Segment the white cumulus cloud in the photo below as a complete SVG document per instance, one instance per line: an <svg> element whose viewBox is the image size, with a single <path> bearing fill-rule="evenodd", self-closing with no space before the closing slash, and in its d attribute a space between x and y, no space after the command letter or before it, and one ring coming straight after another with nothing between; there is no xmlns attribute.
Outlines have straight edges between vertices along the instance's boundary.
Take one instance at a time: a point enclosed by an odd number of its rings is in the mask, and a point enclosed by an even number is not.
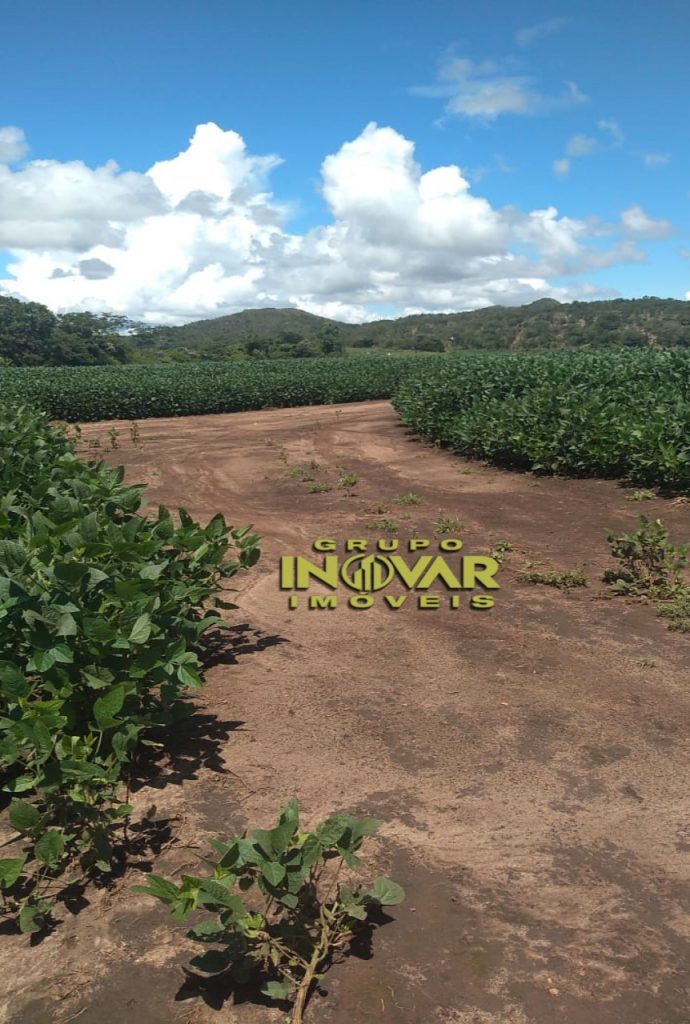
<svg viewBox="0 0 690 1024"><path fill-rule="evenodd" d="M669 237L673 230L671 222L666 219L655 219L651 217L638 205L634 205L620 213L621 224L632 237L656 239Z"/></svg>
<svg viewBox="0 0 690 1024"><path fill-rule="evenodd" d="M554 280L645 257L634 240L666 237L672 226L634 206L623 212L617 225L564 216L552 206L529 211L495 206L472 189L466 171L454 164L424 170L416 160L414 143L392 128L372 124L322 161L321 190L329 211L328 220L300 234L289 231L288 208L276 200L269 189L270 171L280 163L278 156L253 156L238 133L210 124L199 126L182 153L158 161L144 174L119 170L113 162L94 169L79 161L33 160L15 169L0 165L0 244L11 250L7 275L0 283L0 291L47 304L56 311L88 309L121 313L151 323L178 323L258 306L295 306L343 320L362 321L376 317L381 307L396 312L461 310L497 303L517 304L547 295L562 299L603 293L590 283L553 285Z"/></svg>

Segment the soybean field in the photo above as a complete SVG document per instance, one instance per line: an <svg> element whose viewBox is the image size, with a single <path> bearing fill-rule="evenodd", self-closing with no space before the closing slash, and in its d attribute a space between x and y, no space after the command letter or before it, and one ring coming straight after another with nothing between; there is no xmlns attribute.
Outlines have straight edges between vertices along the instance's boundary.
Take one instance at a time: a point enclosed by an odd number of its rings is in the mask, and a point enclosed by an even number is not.
<svg viewBox="0 0 690 1024"><path fill-rule="evenodd" d="M404 424L460 454L508 467L558 475L613 478L682 493L690 490L690 355L684 350L609 351L605 352L473 355L427 364L423 373L403 380L392 401Z"/></svg>
<svg viewBox="0 0 690 1024"><path fill-rule="evenodd" d="M405 376L442 357L403 357L374 356L364 357L299 360L292 359L219 363L189 363L181 365L12 368L0 368L0 394L5 401L34 404L54 418L69 422L213 414L282 407L351 402L390 397Z"/></svg>

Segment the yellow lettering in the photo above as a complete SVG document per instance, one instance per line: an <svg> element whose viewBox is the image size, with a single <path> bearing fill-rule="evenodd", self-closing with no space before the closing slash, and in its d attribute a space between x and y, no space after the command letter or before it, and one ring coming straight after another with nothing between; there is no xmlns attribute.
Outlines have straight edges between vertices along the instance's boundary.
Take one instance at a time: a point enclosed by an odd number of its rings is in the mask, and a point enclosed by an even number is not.
<svg viewBox="0 0 690 1024"><path fill-rule="evenodd" d="M460 550L463 546L463 541L456 538L445 538L440 541L439 547L443 552L455 552Z"/></svg>
<svg viewBox="0 0 690 1024"><path fill-rule="evenodd" d="M426 590L435 579L441 579L447 588L457 590L461 589L461 585L460 581L442 557L436 556L418 584L418 589Z"/></svg>
<svg viewBox="0 0 690 1024"><path fill-rule="evenodd" d="M429 547L430 543L429 541L421 538L414 538L409 541L409 551L411 552Z"/></svg>
<svg viewBox="0 0 690 1024"><path fill-rule="evenodd" d="M323 560L323 567L318 566L301 556L295 557L295 581L293 589L302 590L308 589L312 578L321 582L333 590L337 588L339 576L339 560L337 555L326 555Z"/></svg>
<svg viewBox="0 0 690 1024"><path fill-rule="evenodd" d="M462 558L462 589L472 589L478 584L487 589L497 589L501 588L494 578L500 564L491 556L466 556Z"/></svg>
<svg viewBox="0 0 690 1024"><path fill-rule="evenodd" d="M412 567L408 566L401 556L393 555L388 560L404 585L409 589L414 589L417 585L420 578L433 560L431 556L424 555L419 558Z"/></svg>
<svg viewBox="0 0 690 1024"><path fill-rule="evenodd" d="M346 541L346 551L351 552L353 551L366 552L367 548L367 541L359 539L351 539Z"/></svg>

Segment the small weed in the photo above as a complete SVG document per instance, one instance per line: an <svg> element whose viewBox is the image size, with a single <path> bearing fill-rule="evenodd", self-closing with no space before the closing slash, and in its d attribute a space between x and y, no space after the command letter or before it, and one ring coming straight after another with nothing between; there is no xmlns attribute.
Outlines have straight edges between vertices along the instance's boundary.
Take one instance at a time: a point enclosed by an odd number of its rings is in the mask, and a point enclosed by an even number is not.
<svg viewBox="0 0 690 1024"><path fill-rule="evenodd" d="M355 487L358 482L358 475L355 473L349 473L340 477L337 485L341 488L351 488Z"/></svg>
<svg viewBox="0 0 690 1024"><path fill-rule="evenodd" d="M368 506L365 510L368 514L379 515L384 515L389 512L389 508L384 505L375 505L373 506Z"/></svg>
<svg viewBox="0 0 690 1024"><path fill-rule="evenodd" d="M108 435L110 440L110 446L111 450L116 450L119 446L118 442L119 432L115 427L111 427L108 431Z"/></svg>
<svg viewBox="0 0 690 1024"><path fill-rule="evenodd" d="M688 564L689 545L675 546L670 542L668 531L660 519L652 520L643 515L639 515L640 528L636 533L608 534L608 542L612 553L619 563L617 568L604 571L604 580L615 594L650 598L669 599L684 588L680 573Z"/></svg>
<svg viewBox="0 0 690 1024"><path fill-rule="evenodd" d="M393 500L396 504L403 506L415 506L420 505L423 501L422 497L414 492L409 492L394 497Z"/></svg>
<svg viewBox="0 0 690 1024"><path fill-rule="evenodd" d="M306 482L306 489L308 493L324 493L332 490L332 485L327 483L310 480Z"/></svg>
<svg viewBox="0 0 690 1024"><path fill-rule="evenodd" d="M288 477L299 480L304 482L313 480L314 479L309 470L299 466L297 466L288 470L287 475Z"/></svg>
<svg viewBox="0 0 690 1024"><path fill-rule="evenodd" d="M564 591L587 586L587 580L582 570L544 571L532 569L531 570L518 574L518 579L524 582L555 587Z"/></svg>
<svg viewBox="0 0 690 1024"><path fill-rule="evenodd" d="M399 531L400 525L396 520L385 518L374 523L367 524L367 529L388 533L395 533Z"/></svg>
<svg viewBox="0 0 690 1024"><path fill-rule="evenodd" d="M506 541L498 541L491 553L491 557L495 559L500 565L504 560L506 554L515 550L515 546L512 542Z"/></svg>
<svg viewBox="0 0 690 1024"><path fill-rule="evenodd" d="M347 949L356 931L365 924L372 909L400 904L406 896L402 887L382 876L368 886L345 884L343 868L352 873L362 863L357 855L365 839L376 832L381 823L374 819L359 819L347 814L335 814L310 832L300 831L298 801L290 800L281 810L277 825L271 830L256 830L225 842L211 840L217 857L204 860L210 870L205 877L182 876L181 885L150 873L144 885L134 887L166 903L175 922L183 921L199 906L212 914L186 933L196 942L215 946L191 960L191 966L209 975L228 973L235 982L247 982L254 974L262 983L261 992L273 1000L293 1004L289 1020L294 1024L302 1024L308 999L330 965Z"/></svg>
<svg viewBox="0 0 690 1024"><path fill-rule="evenodd" d="M462 529L462 523L458 518L450 516L441 513L438 518L433 524L435 533L440 534L445 534L457 532Z"/></svg>
<svg viewBox="0 0 690 1024"><path fill-rule="evenodd" d="M653 500L657 495L652 491L643 489L641 490L637 490L626 496L626 500L638 502L642 501Z"/></svg>
<svg viewBox="0 0 690 1024"><path fill-rule="evenodd" d="M136 421L132 421L130 425L130 435L132 442L135 447L142 447L141 440L140 429L138 424Z"/></svg>

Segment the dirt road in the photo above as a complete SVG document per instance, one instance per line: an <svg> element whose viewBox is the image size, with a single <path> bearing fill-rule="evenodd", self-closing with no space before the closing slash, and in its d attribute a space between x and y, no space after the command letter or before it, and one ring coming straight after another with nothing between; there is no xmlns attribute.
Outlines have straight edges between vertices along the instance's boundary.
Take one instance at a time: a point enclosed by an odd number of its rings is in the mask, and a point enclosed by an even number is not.
<svg viewBox="0 0 690 1024"><path fill-rule="evenodd" d="M651 608L606 599L600 579L608 558L606 530L634 529L639 512L662 516L678 541L690 537L690 506L661 500L638 503L612 482L551 480L490 469L423 445L406 434L387 402L142 422L140 447L133 446L126 423L109 460L126 464L128 481L148 483L150 501L185 507L203 521L220 509L237 525L252 521L265 538L261 563L241 582L233 647L217 654L202 699L214 737L187 748L136 798L160 826L159 873L190 867L210 837L269 823L281 800L296 794L308 823L339 809L375 815L386 822L366 861L374 873L387 872L407 889L407 900L373 936L373 956L363 950L332 970L308 1011L312 1024L688 1024L690 1020L690 806L688 800L690 717L690 638L669 632ZM234 1005L210 986L204 997L182 987L181 969L192 949L180 927L171 930L165 910L127 889L142 877L135 868L113 889L86 893L88 904L33 950L16 935L2 938L0 1020L16 1024L77 1020L82 1024L152 1024L281 1021L280 1011L248 1002ZM503 541L513 546L497 575L501 586L493 610L390 608L291 609L278 585L278 558L285 554L309 556L314 538L432 537L439 515L458 519L466 551L486 554ZM529 561L548 569L584 568L590 586L568 593L515 579ZM91 424L83 437L106 439L110 424ZM422 502L402 506L393 499L411 492ZM312 483L330 484L332 489L310 494ZM352 487L337 486L350 473L358 478Z"/></svg>

